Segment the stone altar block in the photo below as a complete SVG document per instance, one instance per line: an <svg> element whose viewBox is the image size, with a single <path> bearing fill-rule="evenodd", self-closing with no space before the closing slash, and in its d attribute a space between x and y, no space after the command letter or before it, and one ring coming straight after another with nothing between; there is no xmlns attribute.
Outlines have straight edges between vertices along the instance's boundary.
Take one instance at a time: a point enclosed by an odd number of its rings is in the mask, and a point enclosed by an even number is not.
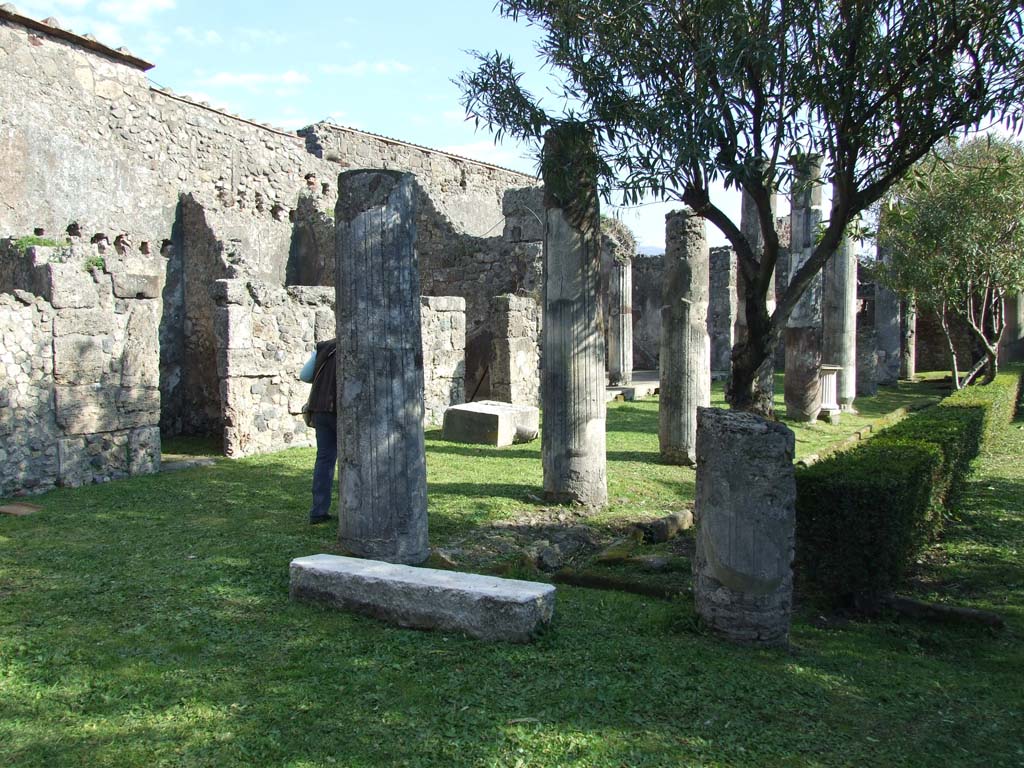
<svg viewBox="0 0 1024 768"><path fill-rule="evenodd" d="M480 443L502 447L517 443L529 442L537 438L539 431L539 411L538 407L493 401L479 401L449 407L444 413L443 439L454 442Z"/></svg>
<svg viewBox="0 0 1024 768"><path fill-rule="evenodd" d="M325 603L381 619L404 627L461 631L479 639L490 641L529 642L541 627L550 623L554 611L555 589L552 585L487 576L431 569L323 554L294 559L290 565L290 597L295 600Z"/></svg>

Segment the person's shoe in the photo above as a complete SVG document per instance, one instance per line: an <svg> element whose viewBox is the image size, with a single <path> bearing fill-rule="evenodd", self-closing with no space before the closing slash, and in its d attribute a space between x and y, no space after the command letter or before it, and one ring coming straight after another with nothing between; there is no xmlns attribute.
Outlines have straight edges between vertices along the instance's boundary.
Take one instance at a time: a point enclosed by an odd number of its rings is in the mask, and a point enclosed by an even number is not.
<svg viewBox="0 0 1024 768"><path fill-rule="evenodd" d="M323 523L335 519L335 517L329 514L320 516L314 517L309 517L309 523L312 525Z"/></svg>

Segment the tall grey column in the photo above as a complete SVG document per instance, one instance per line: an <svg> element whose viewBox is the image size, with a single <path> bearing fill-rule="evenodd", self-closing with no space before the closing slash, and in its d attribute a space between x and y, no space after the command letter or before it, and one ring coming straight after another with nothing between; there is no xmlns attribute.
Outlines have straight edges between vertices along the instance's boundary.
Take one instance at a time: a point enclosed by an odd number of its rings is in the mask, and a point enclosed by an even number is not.
<svg viewBox="0 0 1024 768"><path fill-rule="evenodd" d="M788 641L792 602L792 563L794 555L796 486L793 463L795 444L794 432L781 423L768 421L753 414L708 408L698 409L696 490L695 500L696 550L693 560L694 594L698 614L714 631L735 642L763 645L785 645Z"/></svg>
<svg viewBox="0 0 1024 768"><path fill-rule="evenodd" d="M660 352L659 441L661 457L669 463L693 466L696 462L697 408L710 405L710 341L707 328L709 281L709 255L704 221L689 209L670 212L666 217L666 248L664 257L662 317Z"/></svg>
<svg viewBox="0 0 1024 768"><path fill-rule="evenodd" d="M727 377L730 369L737 311L736 272L736 254L730 247L719 247L710 249L709 277L708 331L711 347L711 369L713 378L722 379Z"/></svg>
<svg viewBox="0 0 1024 768"><path fill-rule="evenodd" d="M844 235L837 250L827 261L823 272L822 323L822 360L824 364L839 366L837 394L841 410L850 412L855 410L853 405L856 395L856 324L857 302L857 261L853 240L848 235Z"/></svg>
<svg viewBox="0 0 1024 768"><path fill-rule="evenodd" d="M420 280L415 244L415 197L412 174L393 171L348 171L339 176L337 205L335 210L337 267L336 297L338 350L339 542L344 549L357 556L409 564L421 563L429 555L423 419L423 366L420 311Z"/></svg>
<svg viewBox="0 0 1024 768"><path fill-rule="evenodd" d="M632 382L633 358L632 285L632 259L622 254L614 254L610 261L608 273L608 308L606 333L608 362L608 379L610 385L627 385Z"/></svg>
<svg viewBox="0 0 1024 768"><path fill-rule="evenodd" d="M605 350L599 314L601 235L592 140L581 126L567 125L547 130L541 167L545 189L544 288L541 401L543 406L542 455L545 495L550 499L598 506L607 502L605 432Z"/></svg>
<svg viewBox="0 0 1024 768"><path fill-rule="evenodd" d="M741 230L756 258L761 259L764 245L757 208L752 197L744 190L741 197ZM770 356L758 367L755 387L758 393L757 399L772 403L774 396L774 358ZM746 316L746 293L747 287L737 264L736 284L737 288L737 312L736 343L745 342L749 334ZM766 305L769 316L773 313L776 303L774 273L766 295ZM771 209L774 215L777 205L776 194L771 196Z"/></svg>
<svg viewBox="0 0 1024 768"><path fill-rule="evenodd" d="M899 299L895 292L876 280L875 287L874 324L879 357L878 376L878 384L889 385L896 383L900 372L900 322ZM878 261L887 265L892 257L884 244L878 247Z"/></svg>
<svg viewBox="0 0 1024 768"><path fill-rule="evenodd" d="M916 333L917 311L916 302L912 297L907 299L902 303L901 322L901 343L900 378L913 381L916 377Z"/></svg>
<svg viewBox="0 0 1024 768"><path fill-rule="evenodd" d="M785 364L784 394L787 417L799 421L815 421L821 408L820 374L821 358L821 278L819 273L810 283L788 319L785 334ZM792 280L797 271L810 257L814 248L818 226L822 219L822 194L820 181L822 158L818 155L794 157L794 174L791 205L791 235L789 279Z"/></svg>

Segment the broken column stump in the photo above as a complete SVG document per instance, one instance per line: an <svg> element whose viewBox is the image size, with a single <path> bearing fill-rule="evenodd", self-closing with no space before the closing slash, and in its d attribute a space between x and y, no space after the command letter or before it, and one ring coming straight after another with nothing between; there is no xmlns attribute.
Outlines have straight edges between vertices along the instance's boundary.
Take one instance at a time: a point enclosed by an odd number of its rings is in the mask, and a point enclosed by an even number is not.
<svg viewBox="0 0 1024 768"><path fill-rule="evenodd" d="M601 238L596 179L596 162L592 139L584 125L569 124L550 129L545 136L542 165L545 196L544 285L542 388L543 413L542 454L545 496L551 500L597 506L607 502L605 419L605 356L603 332L599 318Z"/></svg>
<svg viewBox="0 0 1024 768"><path fill-rule="evenodd" d="M781 423L771 422L750 413L704 408L698 410L696 497L695 501L696 549L693 562L694 593L698 614L714 632L734 642L770 646L787 645L792 608L792 565L795 543L795 509L796 489L793 463L795 440L793 432Z"/></svg>
<svg viewBox="0 0 1024 768"><path fill-rule="evenodd" d="M711 366L710 361L710 342L707 327L709 284L709 259L704 220L689 209L666 214L666 250L664 258L663 297L661 312L662 324L660 355L659 447L662 459L669 463L691 466L696 463L696 424L697 408L710 405Z"/></svg>
<svg viewBox="0 0 1024 768"><path fill-rule="evenodd" d="M423 361L421 340L420 283L415 244L415 200L412 174L389 171L349 171L339 175L339 195L335 213L337 268L336 296L338 352L339 542L345 550L358 556L400 563L421 563L428 557L425 455L423 425Z"/></svg>

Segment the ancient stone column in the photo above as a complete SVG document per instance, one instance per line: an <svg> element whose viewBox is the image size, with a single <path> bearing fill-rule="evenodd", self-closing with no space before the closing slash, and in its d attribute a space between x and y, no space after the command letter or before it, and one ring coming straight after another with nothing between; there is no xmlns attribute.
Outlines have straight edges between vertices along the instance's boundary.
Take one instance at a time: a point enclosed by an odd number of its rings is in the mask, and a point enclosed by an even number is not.
<svg viewBox="0 0 1024 768"><path fill-rule="evenodd" d="M741 197L741 230L756 257L760 260L764 245L757 208L752 197L744 190ZM737 305L735 343L745 342L748 334L748 325L746 319L746 285L737 263L736 287L737 291ZM774 359L770 355L757 370L756 389L759 393L757 399L772 403L774 395ZM773 313L776 304L775 289L775 280L773 274L766 297L766 305L769 316ZM771 209L774 213L777 206L777 199L774 193L771 197Z"/></svg>
<svg viewBox="0 0 1024 768"><path fill-rule="evenodd" d="M788 319L785 334L785 365L784 394L787 417L799 421L815 421L821 408L819 370L822 362L821 351L821 278L819 273L810 283ZM789 279L792 280L798 269L810 258L814 248L818 225L822 219L822 196L820 180L822 159L819 155L805 156L794 158L794 175L791 202L791 237Z"/></svg>
<svg viewBox="0 0 1024 768"><path fill-rule="evenodd" d="M611 260L609 269L607 329L608 381L610 385L629 385L632 381L633 359L632 296L632 259L616 254Z"/></svg>
<svg viewBox="0 0 1024 768"><path fill-rule="evenodd" d="M864 397L876 396L878 388L878 364L879 356L877 348L877 333L871 326L857 329L857 351L856 374L857 395Z"/></svg>
<svg viewBox="0 0 1024 768"><path fill-rule="evenodd" d="M664 259L662 321L660 352L659 442L661 456L666 462L691 466L696 463L697 408L710 405L710 341L707 329L709 278L709 257L705 222L690 209L670 212L666 217L666 247Z"/></svg>
<svg viewBox="0 0 1024 768"><path fill-rule="evenodd" d="M351 171L340 174L335 212L337 267L336 297L338 350L339 542L344 549L357 556L408 564L423 562L428 555L423 409L423 362L421 336L419 267L415 249L415 197L412 174L393 171Z"/></svg>
<svg viewBox="0 0 1024 768"><path fill-rule="evenodd" d="M838 378L838 402L842 411L851 412L855 410L853 405L856 395L856 358L857 262L853 239L844 235L837 250L828 260L823 271L822 324L822 363L841 366Z"/></svg>
<svg viewBox="0 0 1024 768"><path fill-rule="evenodd" d="M695 602L698 613L712 630L732 641L760 645L787 645L792 603L792 562L794 554L796 489L793 463L795 443L794 433L784 425L748 413L707 408L698 409L696 493L695 501L696 549L693 564Z"/></svg>
<svg viewBox="0 0 1024 768"><path fill-rule="evenodd" d="M878 370L878 383L884 385L896 384L900 371L900 324L899 297L891 290L876 280L875 287L874 324L876 335L879 361ZM878 248L878 260L884 264L888 263L891 257L884 245Z"/></svg>
<svg viewBox="0 0 1024 768"><path fill-rule="evenodd" d="M916 338L917 332L916 328L917 312L916 302L912 297L902 302L901 332L900 378L913 381L916 377Z"/></svg>
<svg viewBox="0 0 1024 768"><path fill-rule="evenodd" d="M545 496L556 501L571 501L589 505L603 505L607 500L605 434L605 349L599 314L601 236L592 139L582 126L565 125L550 129L545 136L542 164L545 200L543 348L541 395L544 420L542 435L542 455Z"/></svg>
<svg viewBox="0 0 1024 768"><path fill-rule="evenodd" d="M729 375L737 309L736 276L736 255L728 246L710 249L709 279L708 332L710 339L710 355L712 378L717 379L724 379Z"/></svg>

